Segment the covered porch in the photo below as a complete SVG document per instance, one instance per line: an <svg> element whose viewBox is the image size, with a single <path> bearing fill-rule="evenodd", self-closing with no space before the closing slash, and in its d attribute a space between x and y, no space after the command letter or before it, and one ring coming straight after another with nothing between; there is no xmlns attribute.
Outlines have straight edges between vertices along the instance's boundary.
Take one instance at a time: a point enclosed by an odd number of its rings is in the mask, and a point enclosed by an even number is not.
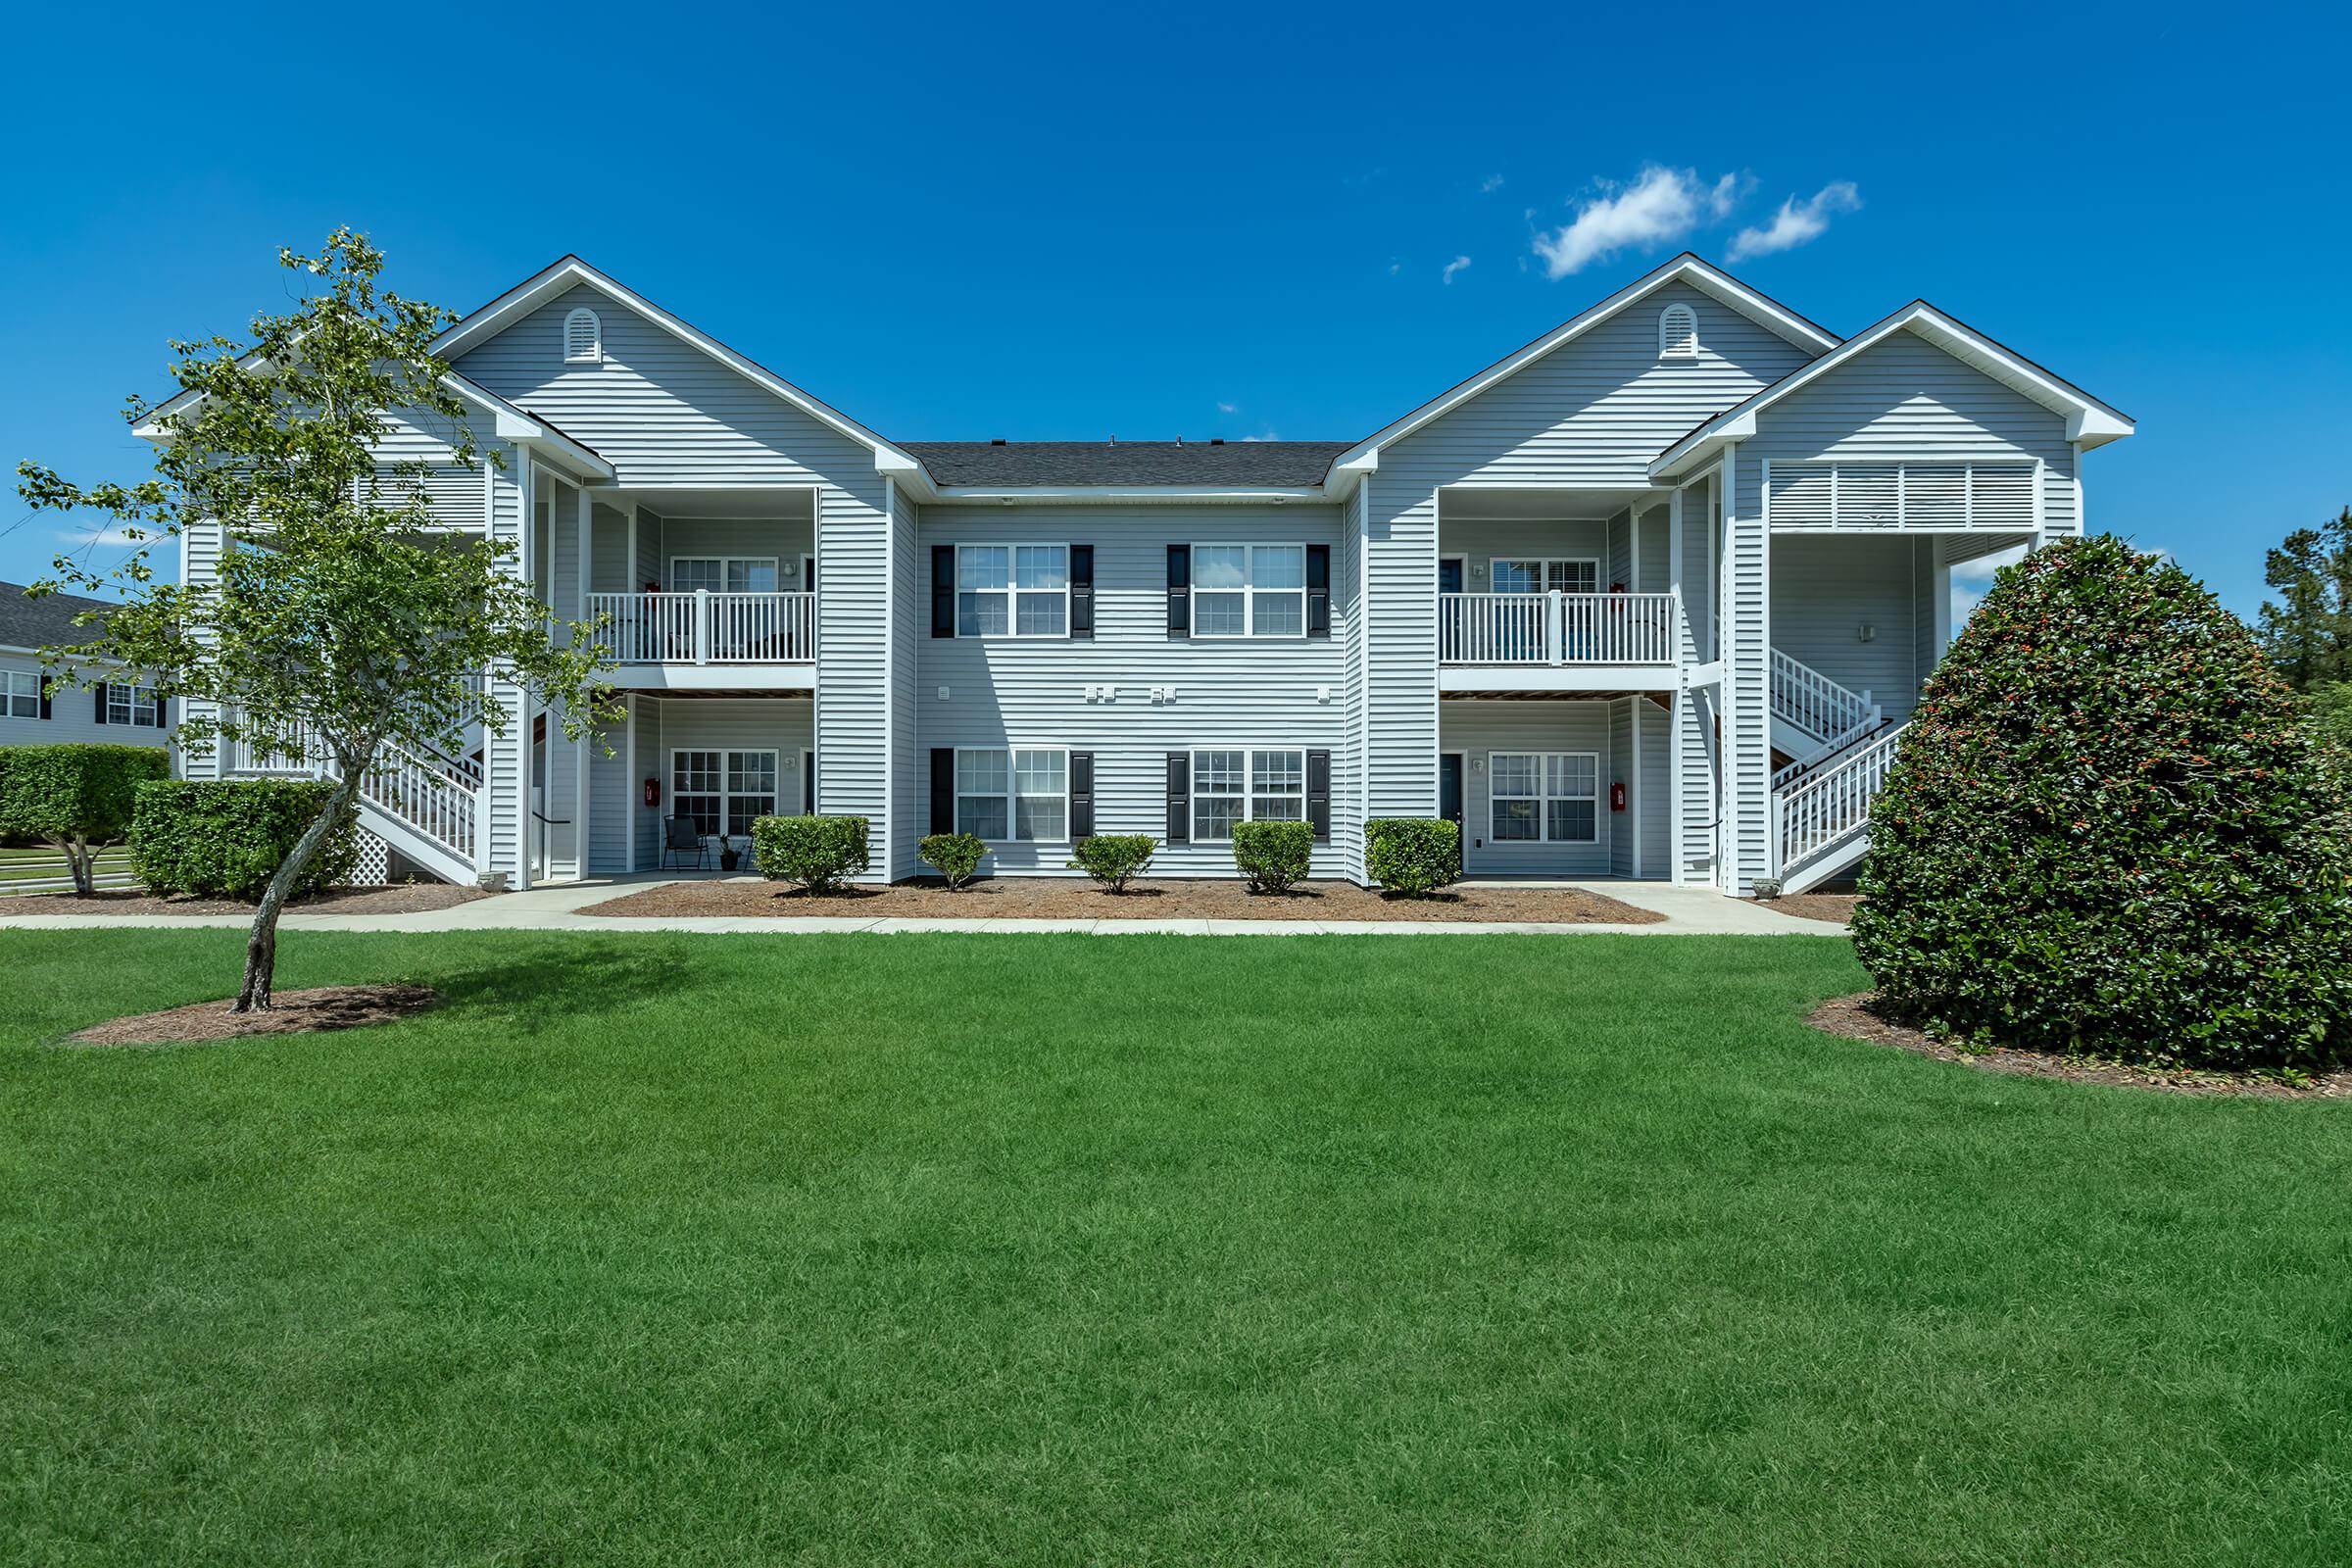
<svg viewBox="0 0 2352 1568"><path fill-rule="evenodd" d="M1480 880L1568 881L1600 878L1665 881L1671 878L1670 750L1672 693L1660 691L1622 694L1587 693L1569 697L1447 696L1439 704L1439 811L1461 829L1464 876Z"/></svg>
<svg viewBox="0 0 2352 1568"><path fill-rule="evenodd" d="M1439 491L1437 629L1440 687L1446 693L1626 691L1668 685L1678 660L1683 611L1672 573L1668 491L1549 487L1456 487Z"/></svg>
<svg viewBox="0 0 2352 1568"><path fill-rule="evenodd" d="M656 690L715 690L747 686L808 686L817 648L815 490L809 487L776 487L743 491L621 491L594 498L582 616L602 618L601 638L630 684Z"/></svg>

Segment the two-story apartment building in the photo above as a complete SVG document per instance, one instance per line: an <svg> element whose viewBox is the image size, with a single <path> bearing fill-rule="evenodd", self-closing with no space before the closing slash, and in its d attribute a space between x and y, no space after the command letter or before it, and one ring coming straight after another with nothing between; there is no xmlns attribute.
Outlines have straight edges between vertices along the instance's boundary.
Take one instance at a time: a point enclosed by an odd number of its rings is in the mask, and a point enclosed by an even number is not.
<svg viewBox="0 0 2352 1568"><path fill-rule="evenodd" d="M0 582L0 745L97 743L165 746L174 717L172 703L151 687L130 680L107 682L86 688L52 693L49 669L40 657L40 650L87 642L99 634L95 626L76 626L75 617L86 612L102 615L110 606L104 601L60 592L27 599L24 584Z"/></svg>
<svg viewBox="0 0 2352 1568"><path fill-rule="evenodd" d="M2117 411L1922 301L1842 339L1693 256L1679 257L1358 442L892 442L571 257L466 316L438 345L499 464L444 466L433 486L449 529L514 541L516 568L567 618L601 617L627 721L599 742L571 744L536 714L455 759L389 758L367 791L370 830L440 875L535 880L656 868L667 815L742 841L755 815L811 809L869 817L877 880L918 875L917 840L953 826L987 838L995 871L1062 874L1072 841L1092 831L1156 834L1162 874L1229 875L1231 824L1254 816L1313 821L1316 875L1363 880L1367 818L1444 814L1461 822L1469 875L1646 877L1744 894L1768 876L1798 886L1849 866L1900 725L1947 642L1954 564L2082 529L2082 457L2132 428ZM396 446L448 457L425 421L401 421ZM183 541L183 570L207 572L220 542L197 532Z"/></svg>

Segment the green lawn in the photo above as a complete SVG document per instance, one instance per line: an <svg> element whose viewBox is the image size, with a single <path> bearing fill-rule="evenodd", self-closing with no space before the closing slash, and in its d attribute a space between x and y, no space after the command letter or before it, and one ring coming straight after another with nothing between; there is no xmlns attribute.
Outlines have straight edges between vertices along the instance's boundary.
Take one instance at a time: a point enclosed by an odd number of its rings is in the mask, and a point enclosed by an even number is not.
<svg viewBox="0 0 2352 1568"><path fill-rule="evenodd" d="M1154 1562L1764 1564L2342 1562L2352 1546L2352 1122L2339 1104L2197 1101L1984 1074L1808 1032L1805 1004L1862 982L1842 939L289 936L281 984L407 977L445 988L445 1011L379 1031L156 1053L43 1050L78 1024L228 991L237 933L5 933L12 982L0 1047L0 1559L12 1564Z"/></svg>

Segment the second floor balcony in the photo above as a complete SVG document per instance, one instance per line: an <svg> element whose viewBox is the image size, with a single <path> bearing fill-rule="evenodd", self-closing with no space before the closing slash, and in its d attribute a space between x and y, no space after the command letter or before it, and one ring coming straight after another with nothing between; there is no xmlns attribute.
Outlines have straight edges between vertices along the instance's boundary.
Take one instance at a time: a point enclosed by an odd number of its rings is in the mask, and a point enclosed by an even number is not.
<svg viewBox="0 0 2352 1568"><path fill-rule="evenodd" d="M816 592L750 592L687 591L589 594L588 613L601 622L596 638L635 683L688 687L760 685L759 666L770 666L792 685L807 685L816 658Z"/></svg>
<svg viewBox="0 0 2352 1568"><path fill-rule="evenodd" d="M1443 690L1653 690L1674 685L1680 615L1679 596L1671 592L1612 593L1549 591L1525 593L1445 592L1438 595L1439 681Z"/></svg>

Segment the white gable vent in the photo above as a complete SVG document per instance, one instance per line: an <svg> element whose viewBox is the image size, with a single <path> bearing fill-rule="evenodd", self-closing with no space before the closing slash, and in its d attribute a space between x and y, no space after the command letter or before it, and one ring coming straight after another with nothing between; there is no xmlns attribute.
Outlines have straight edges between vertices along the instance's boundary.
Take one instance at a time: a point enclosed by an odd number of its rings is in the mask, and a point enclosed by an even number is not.
<svg viewBox="0 0 2352 1568"><path fill-rule="evenodd" d="M564 320L564 358L567 363L599 363L602 359L601 321L595 312L584 307L569 312Z"/></svg>
<svg viewBox="0 0 2352 1568"><path fill-rule="evenodd" d="M1694 311L1687 304L1677 303L1666 306L1658 318L1659 354L1660 358L1696 358L1698 354L1697 324Z"/></svg>

